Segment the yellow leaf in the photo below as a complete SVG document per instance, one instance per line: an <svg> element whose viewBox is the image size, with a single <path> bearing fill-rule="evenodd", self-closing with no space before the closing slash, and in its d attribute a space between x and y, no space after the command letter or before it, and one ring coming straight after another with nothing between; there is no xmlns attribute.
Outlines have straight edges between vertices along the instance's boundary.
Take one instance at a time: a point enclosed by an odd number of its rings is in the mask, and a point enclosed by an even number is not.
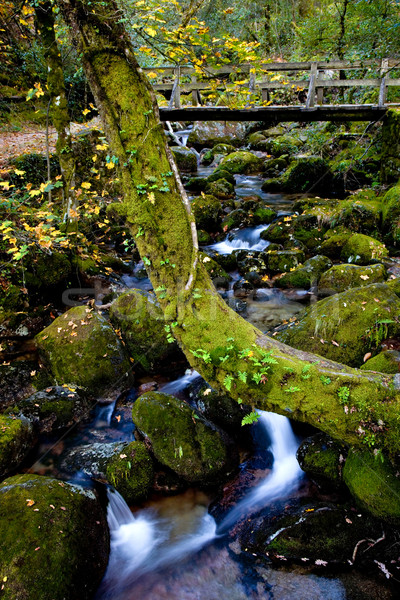
<svg viewBox="0 0 400 600"><path fill-rule="evenodd" d="M81 187L85 189L90 189L91 185L91 183L89 182L82 182Z"/></svg>
<svg viewBox="0 0 400 600"><path fill-rule="evenodd" d="M155 203L155 197L154 192L149 192L148 195L148 199L150 203L154 205Z"/></svg>
<svg viewBox="0 0 400 600"><path fill-rule="evenodd" d="M83 115L85 116L92 111L89 110L91 109L84 109L82 112Z"/></svg>
<svg viewBox="0 0 400 600"><path fill-rule="evenodd" d="M146 33L152 37L156 37L155 36L157 33L156 29L150 27L146 27L148 28L145 28Z"/></svg>
<svg viewBox="0 0 400 600"><path fill-rule="evenodd" d="M98 157L97 155L93 155L92 157L92 161L95 162L97 161Z"/></svg>
<svg viewBox="0 0 400 600"><path fill-rule="evenodd" d="M24 175L25 173L25 171L24 170L14 169L14 173L17 175Z"/></svg>
<svg viewBox="0 0 400 600"><path fill-rule="evenodd" d="M27 505L29 507L34 505L35 503L35 501L31 499L26 499Z"/></svg>
<svg viewBox="0 0 400 600"><path fill-rule="evenodd" d="M101 144L103 145L98 144L97 146L96 144L96 149L102 151L102 150L106 150L108 148L108 144Z"/></svg>
<svg viewBox="0 0 400 600"><path fill-rule="evenodd" d="M158 76L157 73L153 72L151 72L147 74L147 76L149 79L153 79L157 77Z"/></svg>
<svg viewBox="0 0 400 600"><path fill-rule="evenodd" d="M115 165L114 162L110 161L111 162L107 162L106 165L107 169L111 170L112 169L113 169Z"/></svg>

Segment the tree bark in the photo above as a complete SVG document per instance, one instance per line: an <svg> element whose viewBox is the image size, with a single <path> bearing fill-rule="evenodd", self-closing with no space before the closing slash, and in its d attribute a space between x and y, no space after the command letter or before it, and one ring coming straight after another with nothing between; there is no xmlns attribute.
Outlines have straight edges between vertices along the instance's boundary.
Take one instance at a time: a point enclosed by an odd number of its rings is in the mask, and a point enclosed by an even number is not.
<svg viewBox="0 0 400 600"><path fill-rule="evenodd" d="M51 120L57 132L56 152L58 157L63 180L64 214L65 220L69 220L71 210L74 206L75 200L74 186L75 180L75 158L73 153L69 111L64 82L62 60L55 33L55 21L50 0L46 0L34 5L36 26L40 34L47 66L47 85L51 100L50 111Z"/></svg>
<svg viewBox="0 0 400 600"><path fill-rule="evenodd" d="M127 36L118 21L118 9L112 1L87 3L83 0L58 0L64 17L71 28L113 153L119 158L126 214L165 316L166 322L191 363L203 376L210 385L236 398L265 410L276 412L313 425L341 441L353 446L363 446L367 433L376 435L376 444L392 455L398 452L400 445L399 392L400 376L388 376L371 372L362 372L289 347L263 334L231 310L216 291L199 258L194 220L163 131L154 94L135 58Z"/></svg>

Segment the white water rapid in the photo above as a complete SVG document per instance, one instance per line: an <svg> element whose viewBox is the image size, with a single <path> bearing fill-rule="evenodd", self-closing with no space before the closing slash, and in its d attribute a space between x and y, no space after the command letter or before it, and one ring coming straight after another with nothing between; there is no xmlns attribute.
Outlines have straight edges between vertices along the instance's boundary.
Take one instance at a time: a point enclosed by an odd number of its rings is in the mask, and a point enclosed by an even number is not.
<svg viewBox="0 0 400 600"><path fill-rule="evenodd" d="M235 232L234 238L230 233L224 241L211 245L210 248L224 255L230 254L235 250L240 250L238 249L261 251L265 249L269 244L267 240L262 240L260 236L261 232L268 228L268 225L258 225L260 226L245 228Z"/></svg>

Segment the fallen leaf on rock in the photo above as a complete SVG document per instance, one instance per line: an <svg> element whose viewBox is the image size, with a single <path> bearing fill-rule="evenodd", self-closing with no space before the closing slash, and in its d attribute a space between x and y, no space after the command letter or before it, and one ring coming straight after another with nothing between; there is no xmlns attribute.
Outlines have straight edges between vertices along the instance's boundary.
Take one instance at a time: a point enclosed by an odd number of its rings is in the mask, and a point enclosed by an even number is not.
<svg viewBox="0 0 400 600"><path fill-rule="evenodd" d="M363 358L363 362L365 363L369 358L371 358L372 355L371 352L369 352L365 354Z"/></svg>
<svg viewBox="0 0 400 600"><path fill-rule="evenodd" d="M340 344L335 341L336 340L331 340L331 342L334 346L339 347L340 347Z"/></svg>
<svg viewBox="0 0 400 600"><path fill-rule="evenodd" d="M368 280L369 278L369 276L367 275L360 275L360 278L364 280Z"/></svg>

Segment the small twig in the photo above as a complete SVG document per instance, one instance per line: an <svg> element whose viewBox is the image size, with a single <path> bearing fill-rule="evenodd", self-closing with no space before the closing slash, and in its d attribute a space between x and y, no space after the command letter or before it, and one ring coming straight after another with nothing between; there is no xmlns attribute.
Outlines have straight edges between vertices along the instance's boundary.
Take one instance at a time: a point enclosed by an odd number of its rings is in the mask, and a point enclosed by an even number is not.
<svg viewBox="0 0 400 600"><path fill-rule="evenodd" d="M356 558L357 552L360 545L367 542L370 544L366 550L364 552L368 551L369 550L373 547L380 542L385 540L386 537L384 532L383 532L382 536L376 540L375 540L368 538L358 541L353 551L352 558L351 562L354 563Z"/></svg>

